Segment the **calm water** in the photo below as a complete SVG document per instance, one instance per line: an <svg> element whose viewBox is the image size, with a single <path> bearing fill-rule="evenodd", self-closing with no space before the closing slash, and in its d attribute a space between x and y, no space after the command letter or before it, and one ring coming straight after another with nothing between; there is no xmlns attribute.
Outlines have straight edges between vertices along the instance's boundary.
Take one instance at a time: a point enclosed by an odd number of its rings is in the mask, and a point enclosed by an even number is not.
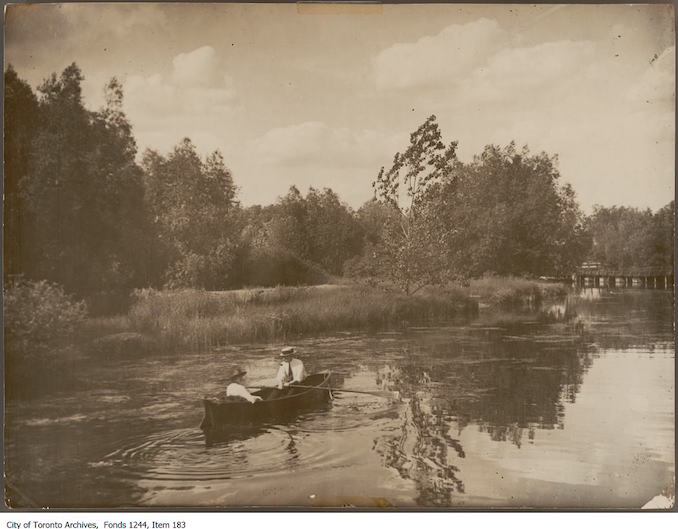
<svg viewBox="0 0 678 529"><path fill-rule="evenodd" d="M327 409L307 413L287 424L271 425L208 445L199 428L202 396L223 390L223 373L235 365L248 370L248 383L273 375L277 365L272 353L278 347L248 346L173 357L89 359L69 374L60 391L31 401L6 403L5 470L13 504L32 507L201 506L209 507L346 505L424 507L640 507L674 480L674 350L672 294L667 292L590 290L570 296L563 304L545 307L539 314L487 313L474 320L443 327L416 328L406 332L371 334L349 333L298 341L309 371L331 369L343 389L399 391L399 400L343 393Z"/></svg>

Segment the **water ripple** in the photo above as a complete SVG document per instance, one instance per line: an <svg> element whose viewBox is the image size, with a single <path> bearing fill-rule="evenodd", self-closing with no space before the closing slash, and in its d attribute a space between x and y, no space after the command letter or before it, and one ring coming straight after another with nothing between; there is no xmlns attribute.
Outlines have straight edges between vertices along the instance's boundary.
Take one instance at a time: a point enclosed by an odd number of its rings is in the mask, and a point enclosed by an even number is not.
<svg viewBox="0 0 678 529"><path fill-rule="evenodd" d="M368 396L338 397L329 409L311 411L298 416L295 421L285 425L263 425L254 429L236 429L208 440L198 428L180 428L127 439L121 446L98 461L88 463L91 468L112 467L119 478L134 480L192 483L227 480L289 472L294 466L303 465L306 469L318 466L339 467L349 465L355 456L352 450L333 442L336 433L355 431L354 436L367 425L374 429L382 419L385 425L400 412L402 404L386 402L379 398Z"/></svg>

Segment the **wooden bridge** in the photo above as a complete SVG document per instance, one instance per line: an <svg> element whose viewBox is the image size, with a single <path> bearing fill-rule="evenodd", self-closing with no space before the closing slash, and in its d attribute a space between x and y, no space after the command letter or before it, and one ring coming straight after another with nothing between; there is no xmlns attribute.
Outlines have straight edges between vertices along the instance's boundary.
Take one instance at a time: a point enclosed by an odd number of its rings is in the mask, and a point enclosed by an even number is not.
<svg viewBox="0 0 678 529"><path fill-rule="evenodd" d="M573 280L576 286L587 288L614 287L625 288L674 289L674 270L660 267L632 267L622 270L605 267L598 263L588 262L583 264L573 276Z"/></svg>

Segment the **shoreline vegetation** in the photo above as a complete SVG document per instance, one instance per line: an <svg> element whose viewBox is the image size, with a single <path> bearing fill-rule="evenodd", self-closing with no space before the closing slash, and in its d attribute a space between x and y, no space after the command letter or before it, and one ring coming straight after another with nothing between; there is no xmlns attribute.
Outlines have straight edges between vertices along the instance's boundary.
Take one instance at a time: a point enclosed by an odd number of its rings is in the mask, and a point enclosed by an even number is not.
<svg viewBox="0 0 678 529"><path fill-rule="evenodd" d="M6 358L6 393L11 398L32 396L56 390L70 381L76 383L82 362L99 362L109 359L196 353L216 347L249 343L291 343L309 337L346 331L373 332L384 330L405 330L412 326L448 324L473 319L482 311L537 312L543 302L560 299L566 295L568 287L561 283L505 277L491 277L469 281L468 286L429 287L409 296L397 290L388 290L340 279L340 283L309 286L254 288L226 291L212 291L193 289L136 290L130 308L125 312L106 316L88 315L85 304L68 294L61 288L45 282L18 284L5 299L5 347L13 352Z"/></svg>
<svg viewBox="0 0 678 529"><path fill-rule="evenodd" d="M537 310L542 300L565 295L565 286L518 278L567 277L587 260L612 268L641 264L674 268L674 201L654 213L626 207L596 207L588 217L581 211L573 188L561 179L556 154L534 153L512 141L504 146L488 144L469 161L457 159L458 141L446 139L433 113L410 134L410 142L394 154L391 166L374 167L373 195L355 210L331 189L309 187L305 195L294 185L272 205L242 205L236 178L219 150L206 155L187 137L166 153L148 149L139 154L133 128L124 111L124 86L113 76L104 88L105 105L95 112L87 108L82 96L83 71L74 63L47 78L35 91L9 64L5 72L5 152L4 310L7 379L34 378L34 370L77 363L76 358L200 350L221 345L251 342L289 342L308 336L341 331L405 328L472 317L485 308Z"/></svg>
<svg viewBox="0 0 678 529"><path fill-rule="evenodd" d="M516 278L485 278L471 281L468 287L431 288L412 295L349 283L293 287L256 288L216 292L189 289L177 290L161 290L145 289L137 292L136 300L126 315L90 318L85 325L85 333L95 350L104 353L122 352L129 348L141 351L197 351L219 346L247 343L285 342L319 334L343 331L375 331L389 329L403 329L417 324L448 322L461 318L474 318L481 309L537 309L542 301L564 297L568 289L562 284Z"/></svg>

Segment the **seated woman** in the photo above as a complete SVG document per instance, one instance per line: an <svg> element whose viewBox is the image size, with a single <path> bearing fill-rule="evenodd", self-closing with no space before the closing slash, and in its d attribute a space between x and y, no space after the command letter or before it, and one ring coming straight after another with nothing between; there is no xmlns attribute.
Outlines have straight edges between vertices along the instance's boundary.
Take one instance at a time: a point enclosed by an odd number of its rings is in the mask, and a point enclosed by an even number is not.
<svg viewBox="0 0 678 529"><path fill-rule="evenodd" d="M232 383L227 386L226 395L228 397L240 397L245 399L251 403L263 400L261 397L252 395L245 387L240 384L236 383Z"/></svg>

